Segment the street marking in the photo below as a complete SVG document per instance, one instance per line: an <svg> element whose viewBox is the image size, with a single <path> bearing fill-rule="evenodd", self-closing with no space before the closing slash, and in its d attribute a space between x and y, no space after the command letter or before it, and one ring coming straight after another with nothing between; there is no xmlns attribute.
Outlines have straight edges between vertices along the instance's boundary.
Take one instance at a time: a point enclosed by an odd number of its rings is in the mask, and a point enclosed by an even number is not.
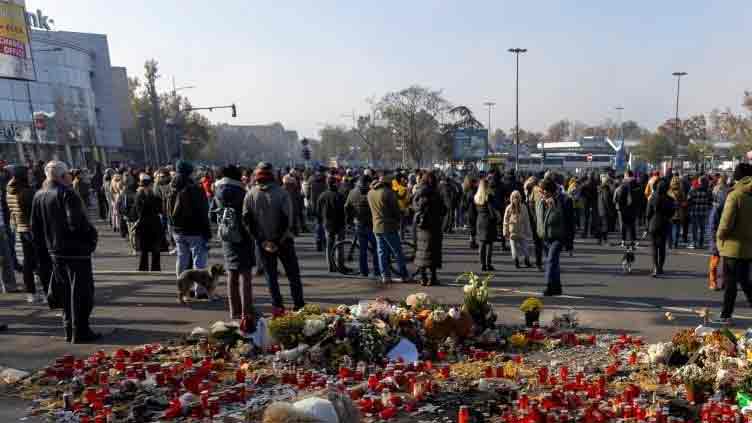
<svg viewBox="0 0 752 423"><path fill-rule="evenodd" d="M660 307L665 310L678 312L691 313L695 313L694 309L679 307L675 307L663 306L665 307Z"/></svg>
<svg viewBox="0 0 752 423"><path fill-rule="evenodd" d="M613 301L617 304L627 305L632 306L642 307L659 308L658 306L652 304L639 302L625 301Z"/></svg>

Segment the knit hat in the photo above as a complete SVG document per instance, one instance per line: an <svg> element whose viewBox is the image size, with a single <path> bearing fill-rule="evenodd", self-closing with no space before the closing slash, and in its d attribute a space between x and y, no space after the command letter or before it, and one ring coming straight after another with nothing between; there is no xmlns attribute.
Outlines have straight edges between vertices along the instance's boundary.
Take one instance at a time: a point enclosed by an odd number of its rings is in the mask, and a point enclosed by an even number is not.
<svg viewBox="0 0 752 423"><path fill-rule="evenodd" d="M178 160L176 164L176 172L183 175L189 175L193 173L194 168L191 162L184 160Z"/></svg>
<svg viewBox="0 0 752 423"><path fill-rule="evenodd" d="M240 180L241 178L241 172L239 168L237 166L233 165L229 165L222 168L221 172L224 177L235 180Z"/></svg>
<svg viewBox="0 0 752 423"><path fill-rule="evenodd" d="M744 178L748 176L752 176L752 165L745 163L739 163L735 169L733 177L734 177L734 181L739 181Z"/></svg>

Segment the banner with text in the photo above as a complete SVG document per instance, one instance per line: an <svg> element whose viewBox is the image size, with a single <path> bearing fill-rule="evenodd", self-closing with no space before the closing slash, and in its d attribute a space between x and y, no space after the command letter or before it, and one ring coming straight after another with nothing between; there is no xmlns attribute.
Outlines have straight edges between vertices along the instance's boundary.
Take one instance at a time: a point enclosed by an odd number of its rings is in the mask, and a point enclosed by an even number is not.
<svg viewBox="0 0 752 423"><path fill-rule="evenodd" d="M488 129L463 128L455 131L454 136L453 160L458 161L471 161L482 160L486 158L488 154Z"/></svg>
<svg viewBox="0 0 752 423"><path fill-rule="evenodd" d="M26 80L35 80L33 61L30 44L30 36L26 20L26 14L24 6L0 1L0 78L6 78Z"/></svg>

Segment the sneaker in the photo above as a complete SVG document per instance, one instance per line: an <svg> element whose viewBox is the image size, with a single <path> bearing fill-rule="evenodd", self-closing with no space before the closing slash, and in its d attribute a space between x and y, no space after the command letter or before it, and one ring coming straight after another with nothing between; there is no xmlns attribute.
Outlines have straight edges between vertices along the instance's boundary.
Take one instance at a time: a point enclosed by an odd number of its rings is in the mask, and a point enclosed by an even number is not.
<svg viewBox="0 0 752 423"><path fill-rule="evenodd" d="M169 249L168 255L169 255L173 256L177 254L177 249L171 249L170 251Z"/></svg>
<svg viewBox="0 0 752 423"><path fill-rule="evenodd" d="M694 244L690 244L686 247L689 249L695 249L695 245Z"/></svg>
<svg viewBox="0 0 752 423"><path fill-rule="evenodd" d="M35 304L37 303L37 299L35 294L27 294L26 299L27 303L31 304Z"/></svg>

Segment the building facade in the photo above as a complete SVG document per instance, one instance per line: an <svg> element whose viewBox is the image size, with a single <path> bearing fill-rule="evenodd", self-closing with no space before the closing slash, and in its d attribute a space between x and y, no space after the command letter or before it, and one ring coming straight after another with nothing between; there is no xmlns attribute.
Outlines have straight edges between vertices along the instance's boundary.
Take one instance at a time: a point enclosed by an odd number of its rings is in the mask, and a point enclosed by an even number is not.
<svg viewBox="0 0 752 423"><path fill-rule="evenodd" d="M31 82L5 79L0 79L0 153L9 162L24 162L28 160L49 160L53 158L63 160L74 166L91 165L95 162L109 162L109 156L118 154L123 148L120 111L116 99L108 43L106 35L58 31L31 30L31 43L35 66L36 80Z"/></svg>

